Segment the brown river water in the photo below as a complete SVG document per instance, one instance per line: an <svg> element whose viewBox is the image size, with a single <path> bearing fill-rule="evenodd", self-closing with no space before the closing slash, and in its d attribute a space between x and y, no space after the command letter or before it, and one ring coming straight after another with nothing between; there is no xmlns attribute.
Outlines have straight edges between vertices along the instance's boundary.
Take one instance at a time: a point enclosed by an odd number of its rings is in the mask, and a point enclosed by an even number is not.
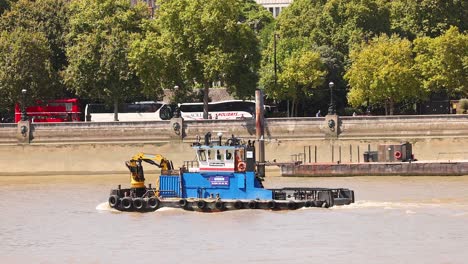
<svg viewBox="0 0 468 264"><path fill-rule="evenodd" d="M336 207L328 209L314 208L278 212L258 210L246 210L217 213L205 213L189 212L176 209L164 209L145 214L116 212L109 208L106 201L110 190L120 184L127 186L128 179L126 175L102 175L98 176L70 176L0 177L0 191L2 195L0 206L0 263L204 263L358 263L468 263L468 176L460 177L354 177L332 178L295 178L267 177L265 187L299 186L310 187L346 187L355 190L356 203L350 206ZM148 176L148 182L154 182L154 176Z"/></svg>

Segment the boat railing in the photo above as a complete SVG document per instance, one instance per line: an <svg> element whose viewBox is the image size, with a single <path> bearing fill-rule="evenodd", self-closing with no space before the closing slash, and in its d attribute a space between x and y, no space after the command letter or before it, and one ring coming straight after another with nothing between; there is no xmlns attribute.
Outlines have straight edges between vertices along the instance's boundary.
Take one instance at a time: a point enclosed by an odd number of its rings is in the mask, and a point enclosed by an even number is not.
<svg viewBox="0 0 468 264"><path fill-rule="evenodd" d="M184 161L183 164L184 168L188 169L193 168L199 168L199 162L196 160L191 160L189 161Z"/></svg>

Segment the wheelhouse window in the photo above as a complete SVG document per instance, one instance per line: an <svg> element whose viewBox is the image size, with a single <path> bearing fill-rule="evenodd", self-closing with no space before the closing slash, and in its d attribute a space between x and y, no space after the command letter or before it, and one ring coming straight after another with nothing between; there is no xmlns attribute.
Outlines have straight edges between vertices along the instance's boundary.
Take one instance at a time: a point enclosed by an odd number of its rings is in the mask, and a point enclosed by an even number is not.
<svg viewBox="0 0 468 264"><path fill-rule="evenodd" d="M207 158L205 150L201 149L203 150L198 150L198 153L199 161L206 161L207 159Z"/></svg>

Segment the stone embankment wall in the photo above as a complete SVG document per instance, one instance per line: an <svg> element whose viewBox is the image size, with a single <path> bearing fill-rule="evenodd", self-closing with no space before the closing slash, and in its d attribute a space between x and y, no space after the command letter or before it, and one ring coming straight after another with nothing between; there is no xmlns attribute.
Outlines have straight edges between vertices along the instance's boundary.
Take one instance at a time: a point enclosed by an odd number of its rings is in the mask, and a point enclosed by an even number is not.
<svg viewBox="0 0 468 264"><path fill-rule="evenodd" d="M219 120L187 121L174 118L170 121L138 122L115 122L99 123L95 122L30 124L26 133L21 133L21 124L0 124L0 175L83 174L112 173L123 173L128 172L123 162L138 152L159 153L172 160L176 167L181 166L183 161L193 160L195 156L190 146L199 135L202 139L205 133L211 132L215 139L218 132L222 132L225 139L233 134L248 140L255 140L255 120L237 120L223 121ZM265 139L266 159L270 161L287 162L293 159L315 162L363 162L362 154L369 149L376 150L378 144L395 144L407 141L413 144L413 152L418 160L455 160L468 159L468 115L439 115L433 116L348 117L330 116L319 118L295 118L267 119L265 123Z"/></svg>

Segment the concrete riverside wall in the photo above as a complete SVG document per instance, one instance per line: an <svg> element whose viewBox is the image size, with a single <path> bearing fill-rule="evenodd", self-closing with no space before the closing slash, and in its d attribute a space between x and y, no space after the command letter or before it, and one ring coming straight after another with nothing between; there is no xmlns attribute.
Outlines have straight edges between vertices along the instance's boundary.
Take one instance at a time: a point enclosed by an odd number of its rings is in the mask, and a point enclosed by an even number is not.
<svg viewBox="0 0 468 264"><path fill-rule="evenodd" d="M0 164L2 168L0 175L85 174L114 173L127 173L124 161L139 152L158 153L172 160L177 168L181 166L183 161L195 159L195 154L189 146L198 136L203 137L205 133L211 132L214 140L218 132L222 132L225 139L233 134L248 140L255 140L255 120L232 120L224 121L218 120L184 121L178 118L168 121L132 122L104 122L54 123L33 123L30 127L30 143L19 143L18 126L14 124L0 124ZM352 162L363 161L362 154L369 149L377 150L377 144L394 144L408 141L413 144L413 152L418 160L455 160L468 159L468 115L440 115L434 116L349 117L337 117L336 131L331 131L325 118L294 118L266 119L265 136L266 160L287 162L299 158L307 162L335 162L339 160L343 162ZM145 168L151 169L149 164Z"/></svg>

